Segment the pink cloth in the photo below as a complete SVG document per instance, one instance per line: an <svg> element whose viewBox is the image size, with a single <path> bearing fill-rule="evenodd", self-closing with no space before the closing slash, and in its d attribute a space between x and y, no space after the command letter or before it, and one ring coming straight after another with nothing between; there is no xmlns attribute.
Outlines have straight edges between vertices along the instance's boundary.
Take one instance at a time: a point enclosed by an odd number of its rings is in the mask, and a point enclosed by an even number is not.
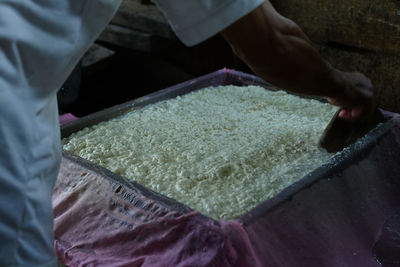
<svg viewBox="0 0 400 267"><path fill-rule="evenodd" d="M53 201L55 220L55 248L60 261L69 266L218 266L260 266L254 254L246 233L241 225L235 222L215 221L196 212L186 211L179 211L161 201L156 201L143 195L141 191L107 179L98 174L87 169L64 157L59 178L53 194Z"/></svg>
<svg viewBox="0 0 400 267"><path fill-rule="evenodd" d="M59 116L60 125L63 125L67 123L75 120L78 119L78 118L74 116L74 115L70 113L67 113Z"/></svg>

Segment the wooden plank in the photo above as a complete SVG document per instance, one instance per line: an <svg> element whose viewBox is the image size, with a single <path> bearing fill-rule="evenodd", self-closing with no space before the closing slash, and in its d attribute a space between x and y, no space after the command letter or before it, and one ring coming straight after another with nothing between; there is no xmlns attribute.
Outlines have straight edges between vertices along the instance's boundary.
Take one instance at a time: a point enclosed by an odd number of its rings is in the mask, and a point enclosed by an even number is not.
<svg viewBox="0 0 400 267"><path fill-rule="evenodd" d="M112 56L116 53L115 52L102 46L97 44L93 44L85 54L83 58L82 59L82 67L85 68L91 66Z"/></svg>
<svg viewBox="0 0 400 267"><path fill-rule="evenodd" d="M321 0L317 1L313 0L272 0L273 6L283 15L291 19L300 25L307 35L309 35L314 41L339 43L348 46L375 51L395 54L400 53L400 1L396 0L375 1L373 0Z"/></svg>
<svg viewBox="0 0 400 267"><path fill-rule="evenodd" d="M159 53L167 49L172 40L159 37L153 35L149 33L131 29L121 26L110 24L106 28L100 36L98 40L103 42L138 51L152 53Z"/></svg>
<svg viewBox="0 0 400 267"><path fill-rule="evenodd" d="M114 17L111 22L113 24L125 27L129 29L136 30L148 33L157 36L165 38L172 39L176 37L169 25L167 21L162 14L155 5L147 5L143 4L139 1L135 0L124 0L121 5L119 9Z"/></svg>

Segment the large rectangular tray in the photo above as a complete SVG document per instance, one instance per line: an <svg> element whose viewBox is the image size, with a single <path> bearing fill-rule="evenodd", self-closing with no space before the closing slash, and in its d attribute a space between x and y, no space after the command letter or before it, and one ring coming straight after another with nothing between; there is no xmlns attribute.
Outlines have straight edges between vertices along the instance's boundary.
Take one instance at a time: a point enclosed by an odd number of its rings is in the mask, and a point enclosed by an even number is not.
<svg viewBox="0 0 400 267"><path fill-rule="evenodd" d="M364 138L333 157L331 160L288 187L276 196L262 203L236 220L244 228L261 266L380 266L380 262L390 262L397 253L389 253L393 247L391 240L400 234L400 115L384 111L387 121L369 133ZM276 90L272 86L257 77L228 69L224 69L192 80L82 118L62 126L62 138L84 128L121 115L149 104L168 99L205 87L230 84L239 85L259 85L271 90ZM127 187L174 210L184 213L191 211L189 207L145 188L92 163L63 151L64 162L74 162L108 180ZM387 234L386 225L390 225L391 232Z"/></svg>
<svg viewBox="0 0 400 267"><path fill-rule="evenodd" d="M227 69L223 69L197 78L156 92L131 101L91 114L73 121L61 126L61 137L64 138L82 129L122 115L150 104L180 96L209 86L228 85L236 85L241 86L256 85L261 86L269 90L277 90L276 88L256 76L233 70ZM389 119L395 114L385 112L388 121L366 139L370 142L364 140L362 145L359 144L346 151L345 154L336 156L334 160L334 164L331 162L315 170L299 181L291 185L278 195L262 204L250 212L242 216L241 220L246 224L254 220L261 214L277 205L286 199L290 198L298 192L325 177L328 177L339 168L353 164L359 151L367 149L375 139L384 134L385 130L391 128L392 124ZM103 168L78 157L73 157L75 161L84 162L87 167L98 171ZM64 156L72 157L69 152L63 151ZM111 179L115 179L119 176L113 174ZM143 190L143 187L139 185Z"/></svg>

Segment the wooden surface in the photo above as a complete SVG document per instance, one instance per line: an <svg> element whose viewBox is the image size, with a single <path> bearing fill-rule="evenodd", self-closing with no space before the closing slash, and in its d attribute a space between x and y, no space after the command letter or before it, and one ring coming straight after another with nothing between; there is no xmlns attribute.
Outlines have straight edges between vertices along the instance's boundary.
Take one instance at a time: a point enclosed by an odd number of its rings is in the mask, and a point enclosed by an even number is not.
<svg viewBox="0 0 400 267"><path fill-rule="evenodd" d="M273 6L283 15L293 20L300 25L305 32L315 41L336 43L351 47L386 53L396 54L400 52L400 2L396 0L375 1L371 0L323 0L319 1L309 0L272 0ZM174 35L162 13L158 10L156 6L149 4L142 4L142 1L136 0L124 0L112 23L132 29L144 31L159 36L172 39Z"/></svg>
<svg viewBox="0 0 400 267"><path fill-rule="evenodd" d="M313 40L318 41L339 43L347 46L381 52L396 54L400 52L400 1L396 0L387 0L383 1L371 0L322 0L318 1L312 0L272 0L272 2L279 12L298 23L303 29Z"/></svg>

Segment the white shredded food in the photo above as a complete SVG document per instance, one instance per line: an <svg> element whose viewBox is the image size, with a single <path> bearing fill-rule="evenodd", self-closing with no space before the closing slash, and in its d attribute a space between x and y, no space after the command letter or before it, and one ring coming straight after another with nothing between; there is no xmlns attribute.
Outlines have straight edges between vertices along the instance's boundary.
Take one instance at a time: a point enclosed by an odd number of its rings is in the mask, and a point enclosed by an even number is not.
<svg viewBox="0 0 400 267"><path fill-rule="evenodd" d="M336 107L314 100L304 99L280 91L274 92L255 86L242 87L234 86L218 86L204 89L176 98L154 104L112 120L84 129L63 140L64 149L102 166L120 175L137 182L155 191L177 200L202 213L216 219L231 219L236 218L265 200L270 198L328 160L332 155L320 149L317 144L319 138L329 121L336 111Z"/></svg>

